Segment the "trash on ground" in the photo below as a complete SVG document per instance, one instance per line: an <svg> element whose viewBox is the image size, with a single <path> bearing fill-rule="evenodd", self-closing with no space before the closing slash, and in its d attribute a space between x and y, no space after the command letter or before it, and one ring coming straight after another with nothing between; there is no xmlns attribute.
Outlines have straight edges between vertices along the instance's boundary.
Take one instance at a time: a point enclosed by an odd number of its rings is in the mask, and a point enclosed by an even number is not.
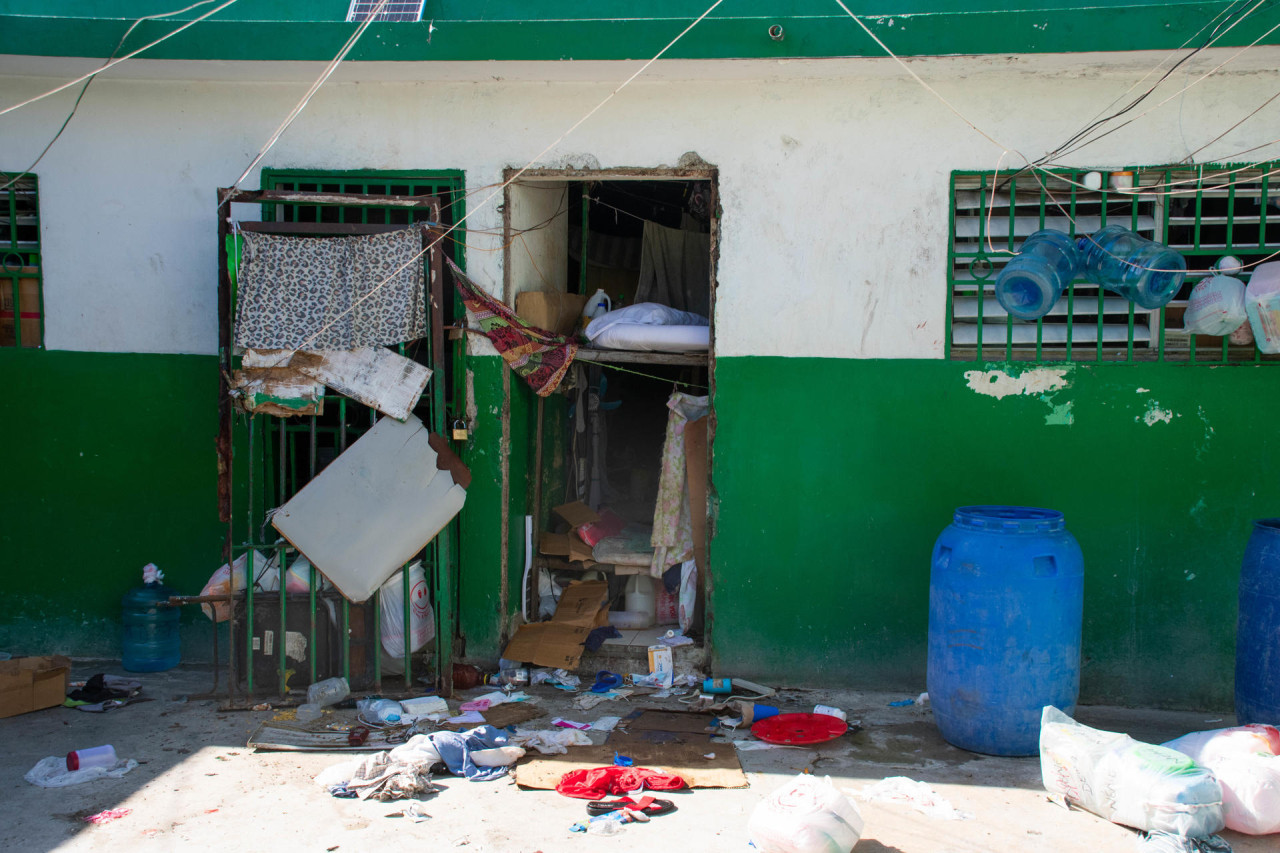
<svg viewBox="0 0 1280 853"><path fill-rule="evenodd" d="M1272 726L1256 724L1187 734L1163 745L1187 756L1213 773L1223 789L1223 815L1226 828L1247 834L1258 835L1280 833L1280 730Z"/></svg>
<svg viewBox="0 0 1280 853"><path fill-rule="evenodd" d="M578 722L557 717L552 720L552 725L557 727L581 730L589 730L593 724Z"/></svg>
<svg viewBox="0 0 1280 853"><path fill-rule="evenodd" d="M831 716L847 721L847 713L841 709L831 706L819 704L814 707L812 714Z"/></svg>
<svg viewBox="0 0 1280 853"><path fill-rule="evenodd" d="M333 677L316 682L310 685L307 692L307 703L323 707L341 702L351 693L346 677Z"/></svg>
<svg viewBox="0 0 1280 853"><path fill-rule="evenodd" d="M668 630L663 636L659 638L659 642L671 647L676 647L693 644L695 640L684 635L682 631L672 630Z"/></svg>
<svg viewBox="0 0 1280 853"><path fill-rule="evenodd" d="M585 732L574 729L554 729L556 730L517 731L511 738L511 743L537 750L541 755L550 755L567 754L569 746L590 746L593 742Z"/></svg>
<svg viewBox="0 0 1280 853"><path fill-rule="evenodd" d="M0 661L0 719L63 704L67 696L71 662L69 658L59 655L45 656L19 657Z"/></svg>
<svg viewBox="0 0 1280 853"><path fill-rule="evenodd" d="M849 853L857 843L863 830L863 819L854 803L832 785L829 779L819 779L810 775L800 775L773 792L755 807L748 824L748 833L753 844L762 853Z"/></svg>
<svg viewBox="0 0 1280 853"><path fill-rule="evenodd" d="M114 767L119 761L113 746L108 744L100 746L77 750L68 753L65 760L67 770L71 771L82 770L98 767Z"/></svg>
<svg viewBox="0 0 1280 853"><path fill-rule="evenodd" d="M747 788L749 784L736 753L731 750L719 750L713 760L706 759L707 743L655 743L631 741L622 744L586 745L568 750L566 755L528 756L514 768L516 782L520 787L547 790L555 789L564 774L573 770L585 770L611 766L616 752L624 752L635 762L632 768L614 768L620 770L640 768L660 768L665 772L679 775L690 788Z"/></svg>
<svg viewBox="0 0 1280 853"><path fill-rule="evenodd" d="M66 756L51 756L40 760L35 766L24 775L24 779L31 784L47 788L71 786L104 778L119 778L138 766L138 761L131 759L119 760L112 766L98 766L75 770L68 770Z"/></svg>
<svg viewBox="0 0 1280 853"><path fill-rule="evenodd" d="M100 825L107 824L124 817L132 813L132 809L128 808L118 808L105 810L81 819L85 822Z"/></svg>
<svg viewBox="0 0 1280 853"><path fill-rule="evenodd" d="M1137 849L1141 853L1232 853L1232 848L1229 842L1217 835L1197 837L1188 837L1166 832L1151 832L1149 833L1140 833Z"/></svg>
<svg viewBox="0 0 1280 853"><path fill-rule="evenodd" d="M1041 768L1044 785L1049 792L1064 795L1068 801L1113 822L1141 830L1167 832L1191 837L1213 835L1224 827L1222 786L1211 772L1175 750L1139 742L1125 734L1102 731L1082 725L1051 705L1043 709L1040 739Z"/></svg>
<svg viewBox="0 0 1280 853"><path fill-rule="evenodd" d="M618 716L602 716L590 724L589 728L593 731L612 732L622 718Z"/></svg>
<svg viewBox="0 0 1280 853"><path fill-rule="evenodd" d="M962 820L971 819L973 815L954 808L947 799L938 794L926 783L901 776L896 776L883 779L854 793L856 797L865 801L885 801L907 805L932 818L944 820Z"/></svg>
<svg viewBox="0 0 1280 853"><path fill-rule="evenodd" d="M911 706L916 704L916 700L912 698L908 698L906 699L900 700L889 703L889 707L904 707Z"/></svg>

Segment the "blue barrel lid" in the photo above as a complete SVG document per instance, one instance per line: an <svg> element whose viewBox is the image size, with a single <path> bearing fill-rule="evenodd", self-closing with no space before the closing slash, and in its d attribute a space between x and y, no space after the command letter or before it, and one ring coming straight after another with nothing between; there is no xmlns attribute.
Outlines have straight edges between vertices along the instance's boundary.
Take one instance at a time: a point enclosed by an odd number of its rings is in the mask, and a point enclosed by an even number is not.
<svg viewBox="0 0 1280 853"><path fill-rule="evenodd" d="M1270 518L1268 519L1259 519L1254 521L1255 527L1267 530L1280 530L1280 518Z"/></svg>
<svg viewBox="0 0 1280 853"><path fill-rule="evenodd" d="M1051 533L1063 531L1065 527L1064 515L1061 511L1030 507L993 505L959 507L955 511L953 520L956 525L972 529L1013 533Z"/></svg>

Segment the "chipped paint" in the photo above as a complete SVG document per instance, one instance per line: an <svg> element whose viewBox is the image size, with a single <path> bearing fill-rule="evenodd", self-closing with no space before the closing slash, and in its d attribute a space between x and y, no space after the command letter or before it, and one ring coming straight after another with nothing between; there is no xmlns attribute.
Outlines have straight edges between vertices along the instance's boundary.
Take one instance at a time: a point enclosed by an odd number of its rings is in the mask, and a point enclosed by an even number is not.
<svg viewBox="0 0 1280 853"><path fill-rule="evenodd" d="M1150 393L1150 389L1140 387L1135 389L1135 393L1139 394L1143 394Z"/></svg>
<svg viewBox="0 0 1280 853"><path fill-rule="evenodd" d="M1000 399L1013 395L1041 395L1069 387L1070 383L1068 375L1071 371L1070 366L1061 368L1036 368L1014 375L998 369L983 371L966 371L964 376L970 389L979 394Z"/></svg>
<svg viewBox="0 0 1280 853"><path fill-rule="evenodd" d="M1158 401L1153 398L1147 401L1147 408L1143 414L1134 418L1135 422L1140 422L1144 423L1148 426L1153 426L1157 423L1171 423L1176 414L1172 410L1160 408ZM1176 417L1182 417L1179 413Z"/></svg>
<svg viewBox="0 0 1280 853"><path fill-rule="evenodd" d="M1042 397L1045 401L1050 403L1051 410L1045 417L1045 425L1072 425L1074 422L1074 416L1072 410L1073 405L1071 401L1061 405L1053 405L1049 399Z"/></svg>

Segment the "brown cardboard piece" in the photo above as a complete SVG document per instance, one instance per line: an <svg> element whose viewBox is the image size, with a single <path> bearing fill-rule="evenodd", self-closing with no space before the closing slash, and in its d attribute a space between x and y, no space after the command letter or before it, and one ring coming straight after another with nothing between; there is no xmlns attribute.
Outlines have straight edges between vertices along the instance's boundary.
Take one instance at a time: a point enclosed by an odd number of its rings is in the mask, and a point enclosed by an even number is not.
<svg viewBox="0 0 1280 853"><path fill-rule="evenodd" d="M705 743L672 744L629 743L627 755L632 758L635 766L678 774L690 788L744 788L749 786L733 745ZM516 764L515 783L522 788L554 790L563 774L573 770L614 765L616 748L608 744L569 748L568 754L544 756L527 756ZM714 758L705 758L709 754L714 754Z"/></svg>
<svg viewBox="0 0 1280 853"><path fill-rule="evenodd" d="M553 508L553 512L567 522L571 528L577 528L583 525L600 521L600 516L581 501L574 501Z"/></svg>
<svg viewBox="0 0 1280 853"><path fill-rule="evenodd" d="M58 655L48 656L21 657L0 663L0 719L63 704L67 694L71 661L66 657Z"/></svg>
<svg viewBox="0 0 1280 853"><path fill-rule="evenodd" d="M523 320L531 325L559 335L567 335L573 333L580 319L587 299L586 295L549 291L526 291L516 295L515 312Z"/></svg>
<svg viewBox="0 0 1280 853"><path fill-rule="evenodd" d="M522 625L502 653L503 658L555 668L576 669L584 649L583 644L591 630L599 625L602 615L607 620L608 583L604 581L582 581L570 584L563 592L555 614L550 621Z"/></svg>
<svg viewBox="0 0 1280 853"><path fill-rule="evenodd" d="M539 552L544 555L551 556L563 556L572 561L579 561L587 564L584 568L594 564L592 548L581 540L576 533L556 534L543 532L539 537Z"/></svg>

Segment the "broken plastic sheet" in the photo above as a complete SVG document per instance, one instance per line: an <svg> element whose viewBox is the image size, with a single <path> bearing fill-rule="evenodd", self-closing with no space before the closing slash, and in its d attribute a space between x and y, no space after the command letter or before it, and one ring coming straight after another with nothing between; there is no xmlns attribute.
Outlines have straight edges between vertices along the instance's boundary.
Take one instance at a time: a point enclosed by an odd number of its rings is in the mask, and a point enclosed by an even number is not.
<svg viewBox="0 0 1280 853"><path fill-rule="evenodd" d="M24 775L24 779L32 785L45 788L66 787L105 778L118 778L126 774L138 766L138 762L132 759L122 760L109 767L90 767L72 771L67 769L65 756L51 756L40 760L33 768Z"/></svg>
<svg viewBox="0 0 1280 853"><path fill-rule="evenodd" d="M402 423L384 417L272 515L272 523L350 602L362 603L438 534L463 507L470 475L442 438L432 435L415 416Z"/></svg>

